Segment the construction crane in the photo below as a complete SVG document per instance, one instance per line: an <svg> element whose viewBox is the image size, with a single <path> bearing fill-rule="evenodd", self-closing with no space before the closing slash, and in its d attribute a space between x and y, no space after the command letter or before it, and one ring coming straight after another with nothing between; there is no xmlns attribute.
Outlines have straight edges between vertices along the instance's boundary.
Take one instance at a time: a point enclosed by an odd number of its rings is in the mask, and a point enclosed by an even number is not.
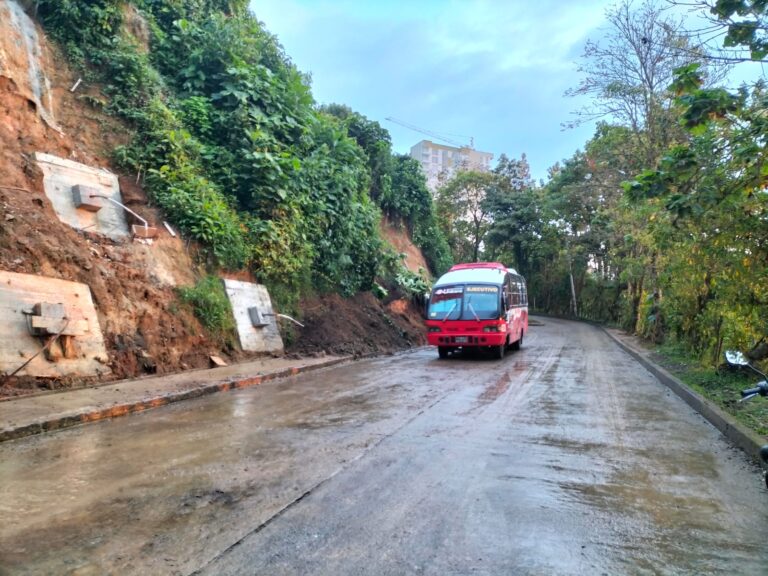
<svg viewBox="0 0 768 576"><path fill-rule="evenodd" d="M450 135L465 138L469 138L469 145L448 138L436 132L431 131L391 117L386 117L385 120L404 127L419 133L424 134L433 138L447 143L459 148L467 148L474 149L474 141L473 137L456 134L447 134Z"/></svg>

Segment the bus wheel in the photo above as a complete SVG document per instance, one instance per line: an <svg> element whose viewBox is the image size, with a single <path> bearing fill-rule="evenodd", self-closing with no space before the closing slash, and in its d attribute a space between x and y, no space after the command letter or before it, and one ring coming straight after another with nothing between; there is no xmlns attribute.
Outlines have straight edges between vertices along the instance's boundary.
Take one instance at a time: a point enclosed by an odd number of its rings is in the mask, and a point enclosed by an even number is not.
<svg viewBox="0 0 768 576"><path fill-rule="evenodd" d="M448 347L442 346L438 346L438 354L440 359L446 359L448 356Z"/></svg>
<svg viewBox="0 0 768 576"><path fill-rule="evenodd" d="M494 358L501 360L504 356L506 347L506 344L502 344L493 348L493 354Z"/></svg>

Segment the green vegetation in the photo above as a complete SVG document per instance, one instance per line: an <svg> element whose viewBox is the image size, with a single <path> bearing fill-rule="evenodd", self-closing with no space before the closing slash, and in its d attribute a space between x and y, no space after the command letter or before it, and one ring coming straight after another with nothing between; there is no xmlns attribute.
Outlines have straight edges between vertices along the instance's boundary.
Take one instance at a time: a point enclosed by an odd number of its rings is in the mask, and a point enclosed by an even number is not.
<svg viewBox="0 0 768 576"><path fill-rule="evenodd" d="M531 306L540 310L620 326L666 348L662 350L677 363L681 377L762 434L768 432L768 410L764 401L736 405L740 389L751 383L747 378L715 374L725 349L746 350L757 363L768 358L768 153L768 92L762 80L733 92L717 86L723 76L722 55L711 59L678 22L651 0L636 5L626 0L608 12L609 33L599 43L587 42L582 68L585 78L572 94L592 97L592 103L578 113L579 120L600 119L595 133L582 150L550 169L548 182L537 185L529 179L526 160L503 157L492 175L463 172L440 189L437 204L440 220L456 259L499 260L516 267L528 280ZM725 56L730 62L764 58L768 44L768 5L764 2L738 0L699 4L715 31L719 26L726 48L744 48L745 56Z"/></svg>
<svg viewBox="0 0 768 576"><path fill-rule="evenodd" d="M235 334L235 323L231 307L222 282L217 276L205 276L193 287L181 287L177 289L180 300L191 307L195 315L209 332L211 336L221 343L232 348Z"/></svg>
<svg viewBox="0 0 768 576"><path fill-rule="evenodd" d="M438 214L451 249L458 262L479 262L481 245L490 228L492 220L486 199L495 183L494 174L472 171L461 171L439 189L437 203Z"/></svg>
<svg viewBox="0 0 768 576"><path fill-rule="evenodd" d="M579 112L581 120L603 118L583 150L551 168L546 184L536 185L528 175L526 159L502 158L492 176L466 172L446 183L437 196L441 221L456 259L500 260L516 267L528 280L531 305L549 313L579 317L622 327L657 343L675 341L686 348L690 356L712 368L721 361L723 348L748 349L768 336L768 193L768 151L766 147L768 94L763 81L731 93L717 85L724 71L689 39L681 23L650 1L639 4L624 1L608 12L609 31L599 44L587 42L582 70L586 78L572 93L592 97L592 104ZM762 58L768 24L768 8L763 2L717 2L709 13L713 25L722 27L726 47L744 46L750 57Z"/></svg>
<svg viewBox="0 0 768 576"><path fill-rule="evenodd" d="M390 292L396 291L406 297L417 299L430 291L431 285L428 274L423 268L419 268L418 273L410 271L404 264L406 257L405 253L396 254L393 249L388 249L384 252L381 264L381 277L387 279L383 281L384 285L376 284L372 292L380 299L386 298Z"/></svg>
<svg viewBox="0 0 768 576"><path fill-rule="evenodd" d="M377 124L343 106L315 107L307 77L297 70L276 40L247 9L247 1L203 0L137 0L130 4L117 0L98 0L90 2L40 0L37 14L50 35L59 41L88 77L101 83L105 110L125 120L134 132L133 142L114 151L115 161L125 169L141 174L150 196L185 235L196 240L203 249L209 268L249 269L270 288L278 306L291 313L301 295L314 291L334 291L347 295L371 289L382 274L397 274L385 265L385 249L378 230L382 212L407 224L417 245L423 246L433 272L439 272L450 264L448 249L434 218L433 204L422 177L410 163L392 154L389 134Z"/></svg>
<svg viewBox="0 0 768 576"><path fill-rule="evenodd" d="M744 402L739 402L741 390L753 387L756 381L756 375L753 371L731 369L721 366L716 370L710 367L705 367L691 358L687 347L675 342L669 342L659 347L657 360L694 390L711 400L726 412L732 415L745 425L760 434L768 436L768 402L762 398L757 398Z"/></svg>

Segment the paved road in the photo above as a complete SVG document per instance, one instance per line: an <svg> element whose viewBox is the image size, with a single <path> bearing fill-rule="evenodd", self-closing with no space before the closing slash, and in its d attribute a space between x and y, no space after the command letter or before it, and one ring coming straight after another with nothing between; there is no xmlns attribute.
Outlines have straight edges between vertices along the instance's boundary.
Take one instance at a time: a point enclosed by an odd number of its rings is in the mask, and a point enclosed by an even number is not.
<svg viewBox="0 0 768 576"><path fill-rule="evenodd" d="M717 431L669 392L596 327L549 319L531 329L523 350L498 361L480 358L438 360L433 349L357 363L243 390L195 400L120 419L0 445L0 574L369 574L765 574L768 570L768 497L756 468L722 439Z"/></svg>

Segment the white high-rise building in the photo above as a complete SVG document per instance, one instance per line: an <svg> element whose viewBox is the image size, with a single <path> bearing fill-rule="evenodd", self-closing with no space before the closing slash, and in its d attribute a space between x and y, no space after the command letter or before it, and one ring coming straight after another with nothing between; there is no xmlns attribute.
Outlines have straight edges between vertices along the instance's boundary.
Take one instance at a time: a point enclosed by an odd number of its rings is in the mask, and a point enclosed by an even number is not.
<svg viewBox="0 0 768 576"><path fill-rule="evenodd" d="M427 186L433 193L441 183L449 179L459 170L474 170L484 172L490 171L490 165L494 154L475 150L469 147L455 147L426 140L422 140L411 148L410 156L420 162L427 179Z"/></svg>

